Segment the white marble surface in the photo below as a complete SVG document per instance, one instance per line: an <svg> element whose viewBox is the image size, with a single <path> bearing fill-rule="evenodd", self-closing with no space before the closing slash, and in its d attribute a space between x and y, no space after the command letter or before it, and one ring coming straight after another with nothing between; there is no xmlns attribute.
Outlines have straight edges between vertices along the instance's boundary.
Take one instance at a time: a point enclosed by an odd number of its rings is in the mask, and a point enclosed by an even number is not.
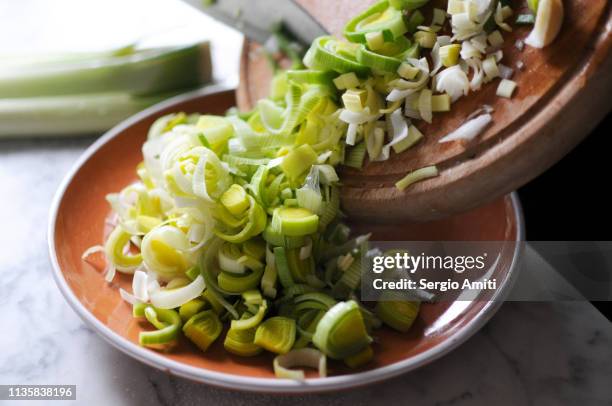
<svg viewBox="0 0 612 406"><path fill-rule="evenodd" d="M361 405L384 404L443 405L612 405L612 326L587 303L507 303L484 329L451 354L419 370L374 386L330 394L287 397L250 394L218 389L169 376L132 360L103 341L83 324L67 305L53 282L46 244L46 231L50 201L64 174L93 138L56 140L0 140L0 338L0 384L77 384L77 401L71 404L98 405L205 405L346 404ZM227 82L234 81L240 36L207 21L217 63L216 78ZM42 4L41 0L23 0L31 5ZM7 2L0 2L0 13L7 10Z"/></svg>

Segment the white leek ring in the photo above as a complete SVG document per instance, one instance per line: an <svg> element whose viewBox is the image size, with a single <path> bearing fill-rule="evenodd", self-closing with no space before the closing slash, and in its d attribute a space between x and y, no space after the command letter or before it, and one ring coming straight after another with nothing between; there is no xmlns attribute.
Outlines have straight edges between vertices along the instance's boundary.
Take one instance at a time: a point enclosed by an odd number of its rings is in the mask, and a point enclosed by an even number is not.
<svg viewBox="0 0 612 406"><path fill-rule="evenodd" d="M327 373L327 369L326 356L321 352L315 349L309 348L303 348L294 350L274 358L273 365L276 377L297 380L304 380L305 375L303 370L299 370L289 369L298 366L303 366L317 369L320 377L326 377Z"/></svg>

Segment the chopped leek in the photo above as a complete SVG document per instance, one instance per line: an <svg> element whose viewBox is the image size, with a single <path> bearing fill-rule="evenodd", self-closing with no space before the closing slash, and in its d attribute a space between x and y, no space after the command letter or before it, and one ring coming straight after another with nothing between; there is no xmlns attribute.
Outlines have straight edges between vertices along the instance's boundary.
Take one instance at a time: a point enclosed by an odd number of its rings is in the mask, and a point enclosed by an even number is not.
<svg viewBox="0 0 612 406"><path fill-rule="evenodd" d="M352 237L341 212L339 165L360 169L369 161L383 161L416 145L425 137L423 123L434 123L439 113L450 111L455 101L499 77L498 95L510 98L516 85L510 79L514 71L504 64L502 30L508 31L512 9L498 1L450 0L446 10L435 9L429 26L419 9L426 0L380 0L345 26L347 41L324 35L312 42L300 66L297 49L290 47L286 39L274 36L295 65L287 72L276 64L269 97L260 100L252 111L242 114L232 110L223 116L177 113L159 117L150 128L143 149L144 161L136 167L139 180L107 198L118 220L104 247L110 278L115 269L134 274L131 293L120 290L121 297L132 305L134 317L145 317L159 331L151 333L150 345L169 343L175 339L182 319L184 334L204 351L218 338L225 323L229 328L222 344L227 351L238 356L254 356L263 351L288 355L275 358L274 367L277 376L304 380L304 372L290 369L293 365L317 367L324 376L326 357L339 360L354 369L373 359L372 331L385 325L402 333L410 329L418 315L420 302L379 301L372 312L358 301L362 278L362 263L377 251L368 247L369 234ZM493 119L491 107L484 107L473 114L460 127L436 142L474 139ZM428 166L409 173L395 184L399 190L439 174L437 166ZM550 0L540 0L538 15L550 13ZM449 19L452 34L442 31Z"/></svg>
<svg viewBox="0 0 612 406"><path fill-rule="evenodd" d="M230 328L228 331L224 341L224 348L229 352L236 355L244 357L251 357L257 355L263 351L263 348L255 344L254 343L256 328L246 329L242 329L242 330ZM248 313L245 313L244 318L248 317Z"/></svg>
<svg viewBox="0 0 612 406"><path fill-rule="evenodd" d="M202 299L197 298L185 303L180 306L179 310L179 314L182 320L185 322L197 313L204 309L206 306L206 302Z"/></svg>
<svg viewBox="0 0 612 406"><path fill-rule="evenodd" d="M297 179L307 171L308 171L313 164L317 161L317 155L309 144L304 144L294 149L286 155L284 157L280 166L288 177L291 179Z"/></svg>
<svg viewBox="0 0 612 406"><path fill-rule="evenodd" d="M313 233L317 230L319 222L319 217L308 209L302 208L279 208L274 211L273 221L279 221L281 233L287 236L291 236L296 237L308 235Z"/></svg>
<svg viewBox="0 0 612 406"><path fill-rule="evenodd" d="M513 93L517 86L516 82L506 79L502 79L499 84L496 93L498 96L507 98L511 98Z"/></svg>
<svg viewBox="0 0 612 406"><path fill-rule="evenodd" d="M290 352L282 355L278 355L274 360L273 364L275 375L279 378L284 378L298 380L304 380L304 372L301 370L294 370L289 368L300 366L304 366L317 369L318 371L319 377L325 377L327 373L326 358L324 354L317 350L309 348L303 348L290 351Z"/></svg>
<svg viewBox="0 0 612 406"><path fill-rule="evenodd" d="M412 10L423 7L425 5L430 1L428 0L389 0L389 3L394 7L399 10Z"/></svg>
<svg viewBox="0 0 612 406"><path fill-rule="evenodd" d="M295 340L296 332L296 325L294 320L289 318L277 316L268 319L258 326L255 334L254 343L255 344L271 352L279 354L285 354L291 349Z"/></svg>
<svg viewBox="0 0 612 406"><path fill-rule="evenodd" d="M401 191L405 189L414 183L430 178L438 176L439 172L436 166L430 166L428 167L420 168L406 175L406 176L396 183L396 187Z"/></svg>
<svg viewBox="0 0 612 406"><path fill-rule="evenodd" d="M420 302L412 301L383 301L378 302L376 306L376 314L385 324L394 329L401 332L405 332L408 331L416 319L420 306Z"/></svg>
<svg viewBox="0 0 612 406"><path fill-rule="evenodd" d="M369 345L372 340L368 335L365 326L359 307L356 302L352 301L340 302L330 309L327 312L320 321L313 337L313 341L314 345L331 358L338 359L342 359L356 354Z"/></svg>
<svg viewBox="0 0 612 406"><path fill-rule="evenodd" d="M267 308L266 300L259 306L257 313L248 318L243 319L239 320L232 320L231 324L231 328L237 330L245 330L254 328L258 326L262 321L265 315Z"/></svg>
<svg viewBox="0 0 612 406"><path fill-rule="evenodd" d="M344 359L345 364L351 368L357 368L366 364L372 360L374 353L371 346L369 345L361 351L355 354Z"/></svg>
<svg viewBox="0 0 612 406"><path fill-rule="evenodd" d="M177 339L181 326L181 319L177 312L173 310L163 309L159 309L152 306L147 306L143 308L143 315L146 316L147 320L157 327L157 331L145 331L139 333L139 343L144 346L156 346L171 343Z"/></svg>
<svg viewBox="0 0 612 406"><path fill-rule="evenodd" d="M383 0L376 3L368 9L350 21L346 26L344 32L345 37L351 41L364 43L367 39L366 34L379 32L385 41L391 41L403 35L407 30L403 20L402 11L390 6L388 0Z"/></svg>
<svg viewBox="0 0 612 406"><path fill-rule="evenodd" d="M195 344L203 351L206 351L214 341L218 338L222 331L223 327L216 313L210 310L205 310L205 311L198 313L190 318L183 327L183 331L186 337L190 339Z"/></svg>
<svg viewBox="0 0 612 406"><path fill-rule="evenodd" d="M353 72L358 75L365 75L369 72L369 68L358 63L355 59L355 47L351 45L339 42L332 37L324 36L316 39L311 46L304 58L304 64L311 69L332 70L341 73Z"/></svg>
<svg viewBox="0 0 612 406"><path fill-rule="evenodd" d="M341 75L337 77L333 81L334 85L340 90L344 90L358 87L360 83L359 79L357 77L354 72L350 72Z"/></svg>

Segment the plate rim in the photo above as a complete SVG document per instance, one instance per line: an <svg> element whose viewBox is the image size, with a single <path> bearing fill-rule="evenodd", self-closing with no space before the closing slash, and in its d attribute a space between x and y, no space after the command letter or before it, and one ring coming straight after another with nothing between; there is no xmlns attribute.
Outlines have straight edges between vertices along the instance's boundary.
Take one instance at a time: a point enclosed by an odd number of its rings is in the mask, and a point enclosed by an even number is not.
<svg viewBox="0 0 612 406"><path fill-rule="evenodd" d="M192 98L230 91L235 88L222 85L216 85L179 95L154 105L132 116L113 127L87 148L72 166L61 182L53 198L50 208L47 235L48 248L54 280L65 299L76 314L91 328L108 343L125 354L147 365L177 376L222 388L252 392L275 393L313 393L347 389L371 384L397 376L425 365L447 354L466 341L486 324L499 308L517 278L519 261L522 256L525 228L522 207L516 192L512 192L510 196L517 228L516 245L508 273L508 279L502 288L495 293L492 300L487 302L479 313L456 333L447 340L413 357L381 367L356 373L322 378L312 378L302 382L285 379L261 378L243 376L220 372L188 365L172 360L146 348L136 345L111 329L97 318L82 305L66 281L59 264L55 247L55 232L59 208L68 187L81 168L99 149L126 129L140 120L169 107Z"/></svg>

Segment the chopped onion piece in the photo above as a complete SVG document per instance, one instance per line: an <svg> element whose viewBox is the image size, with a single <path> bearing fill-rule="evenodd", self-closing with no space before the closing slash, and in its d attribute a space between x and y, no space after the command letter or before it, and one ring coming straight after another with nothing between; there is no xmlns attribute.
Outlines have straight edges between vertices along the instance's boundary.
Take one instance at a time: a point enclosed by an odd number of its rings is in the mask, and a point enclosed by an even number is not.
<svg viewBox="0 0 612 406"><path fill-rule="evenodd" d="M438 141L441 143L459 140L466 140L468 141L473 139L481 133L492 120L492 116L487 113L476 117L466 122L458 128Z"/></svg>

